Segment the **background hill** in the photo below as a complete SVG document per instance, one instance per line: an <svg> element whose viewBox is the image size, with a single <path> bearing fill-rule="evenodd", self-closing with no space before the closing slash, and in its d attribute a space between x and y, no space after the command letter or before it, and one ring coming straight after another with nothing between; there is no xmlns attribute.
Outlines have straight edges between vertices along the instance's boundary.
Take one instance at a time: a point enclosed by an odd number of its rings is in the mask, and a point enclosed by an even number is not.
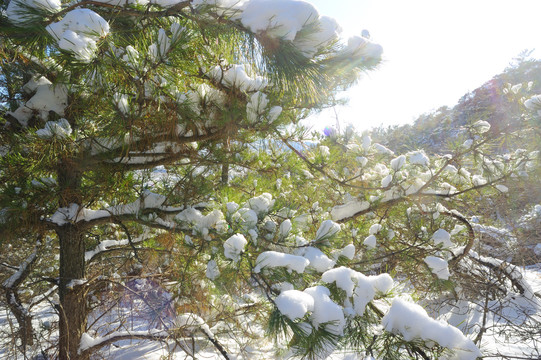
<svg viewBox="0 0 541 360"><path fill-rule="evenodd" d="M516 128L523 112L516 100L526 96L526 94L537 94L541 92L541 60L527 58L529 52L525 52L515 59L504 72L495 76L476 89L462 96L456 105L451 108L443 106L434 111L420 115L412 124L383 128L374 129L371 134L372 138L384 144L393 150L399 152L422 148L433 153L442 153L450 150L461 134L461 128L478 120L484 120L490 123L492 132L500 132L508 126Z"/></svg>
<svg viewBox="0 0 541 360"><path fill-rule="evenodd" d="M517 130L527 122L533 125L533 131L527 143L518 143L512 136L504 137L504 141L492 149L493 154L503 153L513 146L528 149L541 150L541 125L538 119L525 119L523 101L532 95L541 93L541 60L529 58L529 52L525 51L512 62L502 73L495 76L476 89L462 96L454 107L443 106L436 110L419 116L413 124L384 128L373 129L370 134L372 138L398 153L421 149L432 155L440 155L452 152L462 144L468 126L479 120L490 122L492 135ZM527 225L522 221L526 218L541 217L536 211L541 210L541 189L539 185L541 177L539 165L533 176L517 179L511 179L507 184L509 192L493 198L482 196L474 196L460 210L476 219L475 214L482 214L482 222L494 225L493 231L487 231L484 237L484 248L487 253L496 252L520 265L538 262L541 254L541 222ZM516 234L516 239L510 247L508 242L504 249L498 242L498 237L506 237L505 232Z"/></svg>

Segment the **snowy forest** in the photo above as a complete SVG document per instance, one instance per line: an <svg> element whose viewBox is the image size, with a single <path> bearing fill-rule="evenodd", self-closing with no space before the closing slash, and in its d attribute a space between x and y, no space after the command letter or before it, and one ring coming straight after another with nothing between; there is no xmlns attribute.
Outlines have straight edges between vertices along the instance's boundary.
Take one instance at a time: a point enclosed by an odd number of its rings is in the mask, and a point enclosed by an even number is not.
<svg viewBox="0 0 541 360"><path fill-rule="evenodd" d="M3 0L0 7L0 359L144 359L386 359L541 359L541 161L541 63L525 51L501 73L462 97L456 105L421 115L413 124L358 132L353 126L314 131L303 120L339 103L338 97L362 79L363 74L378 71L385 45L373 42L367 34L343 38L337 21L320 13L307 1L295 0Z"/></svg>

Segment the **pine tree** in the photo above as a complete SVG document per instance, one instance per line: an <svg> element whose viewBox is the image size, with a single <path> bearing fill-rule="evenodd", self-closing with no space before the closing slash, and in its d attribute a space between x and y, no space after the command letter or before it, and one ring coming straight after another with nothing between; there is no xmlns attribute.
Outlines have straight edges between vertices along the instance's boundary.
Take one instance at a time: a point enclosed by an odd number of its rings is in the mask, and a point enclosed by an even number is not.
<svg viewBox="0 0 541 360"><path fill-rule="evenodd" d="M482 228L468 217L476 196L502 197L513 177L527 177L539 155L526 149L502 154L493 150L507 136L526 143L531 129L519 126L494 136L487 121L470 120L447 145L448 155L414 149L402 155L349 129L312 135L298 123L312 112L334 105L336 93L351 86L363 71L374 69L381 60L382 47L361 36L340 42L337 24L304 2L291 0L161 0L141 1L105 0L61 4L58 0L11 0L1 20L1 86L0 209L3 288L5 302L17 323L16 351L32 356L55 332L54 325L32 326L33 308L47 302L54 304L58 319L58 343L43 352L62 359L84 359L118 341L132 339L164 341L195 357L195 337L204 338L223 358L248 351L249 346L273 338L281 355L320 359L338 349L386 359L453 357L470 360L482 355L478 347L486 331L485 322L473 340L451 326L434 320L410 298L421 300L433 314L443 305L464 300L504 305L511 295L534 303L535 295L515 266L474 250ZM146 328L135 328L125 310L133 301L142 305ZM533 318L526 318L520 336L540 324ZM537 111L535 95L526 105ZM485 305L484 315L495 310Z"/></svg>
<svg viewBox="0 0 541 360"><path fill-rule="evenodd" d="M272 139L278 129L299 121L310 110L332 105L334 92L346 88L356 81L360 72L374 67L380 60L381 48L362 37L353 38L347 46L337 43L338 26L330 19L321 16L308 4L282 0L277 8L268 1L239 2L217 1L85 1L77 3L62 3L58 0L13 0L4 4L1 29L2 77L2 142L0 206L2 213L4 244L16 244L17 251L38 254L24 262L24 271L6 287L6 295L15 294L12 310L25 312L16 289L39 260L43 264L50 249L59 249L58 272L49 275L49 286L58 287L59 359L84 359L99 346L80 352L81 339L86 330L90 307L89 296L103 279L95 280L105 263L93 264L94 256L114 248L133 250L136 261L146 262L135 246L157 236L150 229L166 230L172 233L183 233L186 229L172 227L163 219L213 199L217 188L227 186L230 164L252 167L254 160L241 157L248 145L261 138ZM33 337L29 318L17 316L24 347ZM158 166L166 167L174 181L155 183L150 172ZM122 230L127 241L103 244L116 228ZM47 293L50 289L42 284L39 291ZM98 250L90 257L88 251L94 247Z"/></svg>

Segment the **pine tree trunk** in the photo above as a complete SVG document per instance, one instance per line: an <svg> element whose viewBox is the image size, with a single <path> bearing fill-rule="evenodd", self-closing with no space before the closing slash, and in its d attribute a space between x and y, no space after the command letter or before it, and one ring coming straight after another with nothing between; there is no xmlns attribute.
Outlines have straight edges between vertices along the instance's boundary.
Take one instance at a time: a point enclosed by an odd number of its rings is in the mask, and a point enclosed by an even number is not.
<svg viewBox="0 0 541 360"><path fill-rule="evenodd" d="M60 280L59 287L60 307L59 332L60 330L59 347L59 357L61 360L74 359L82 360L84 358L77 354L79 348L81 336L86 329L86 325L87 313L85 297L84 286L69 286L71 281L77 279L83 279L85 275L84 256L84 243L81 234L74 225L67 225L61 230L57 232L60 240Z"/></svg>
<svg viewBox="0 0 541 360"><path fill-rule="evenodd" d="M60 305L59 314L59 360L84 360L89 358L78 354L81 337L86 330L87 318L87 310L84 286L73 286L72 280L85 278L85 262L84 255L85 251L84 238L76 224L66 224L56 231L60 242L60 268L59 291ZM59 165L58 174L58 181L60 189L60 206L66 207L73 203L81 204L82 200L80 195L81 189L81 174L77 169L77 161L65 160Z"/></svg>
<svg viewBox="0 0 541 360"><path fill-rule="evenodd" d="M228 185L229 175L229 165L230 164L226 163L222 165L221 181L222 185Z"/></svg>

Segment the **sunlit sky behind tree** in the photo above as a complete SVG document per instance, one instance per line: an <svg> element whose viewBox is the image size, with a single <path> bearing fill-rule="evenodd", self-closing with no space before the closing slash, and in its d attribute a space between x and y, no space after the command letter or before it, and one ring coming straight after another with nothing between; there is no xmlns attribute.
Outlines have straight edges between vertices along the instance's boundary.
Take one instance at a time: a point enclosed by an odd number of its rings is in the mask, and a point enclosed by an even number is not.
<svg viewBox="0 0 541 360"><path fill-rule="evenodd" d="M525 49L534 50L532 57L541 58L541 0L535 0L407 0L307 0L314 4L321 14L334 17L343 28L343 36L360 35L363 29L368 29L374 42L380 43L384 47L383 64L376 70L365 74L359 83L344 95L351 100L348 105L324 112L309 121L315 130L336 124L336 112L341 128L350 123L361 129L384 125L412 123L417 116L445 105L452 106L466 93L475 89L497 74L502 72L519 53Z"/></svg>

